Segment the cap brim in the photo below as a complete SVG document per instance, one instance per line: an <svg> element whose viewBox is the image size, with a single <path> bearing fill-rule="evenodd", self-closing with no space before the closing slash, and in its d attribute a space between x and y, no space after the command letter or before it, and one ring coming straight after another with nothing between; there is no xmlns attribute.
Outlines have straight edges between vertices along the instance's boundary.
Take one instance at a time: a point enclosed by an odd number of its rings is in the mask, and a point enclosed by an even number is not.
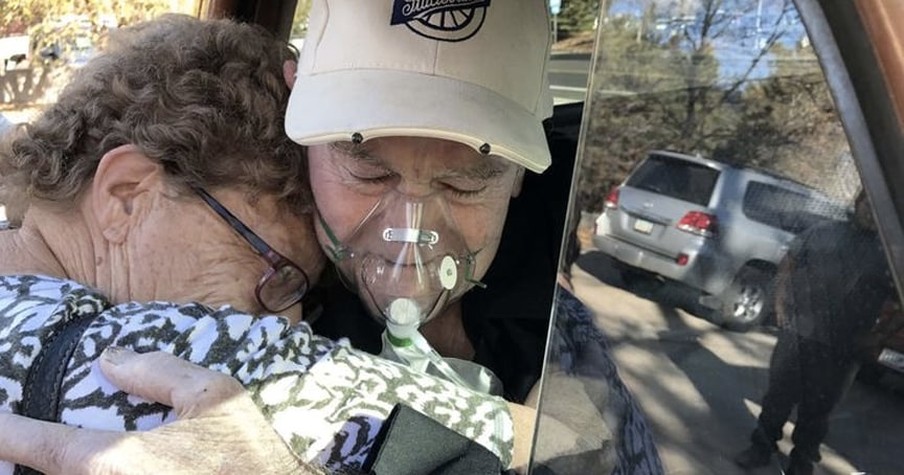
<svg viewBox="0 0 904 475"><path fill-rule="evenodd" d="M301 144L310 145L349 140L353 133L359 133L366 139L391 136L410 136L439 138L466 144L478 151L483 144L490 144L490 154L501 156L540 174L552 163L541 120L515 102L480 86L436 76L408 72L364 69L339 71L298 77L290 98L285 124L288 137Z"/></svg>

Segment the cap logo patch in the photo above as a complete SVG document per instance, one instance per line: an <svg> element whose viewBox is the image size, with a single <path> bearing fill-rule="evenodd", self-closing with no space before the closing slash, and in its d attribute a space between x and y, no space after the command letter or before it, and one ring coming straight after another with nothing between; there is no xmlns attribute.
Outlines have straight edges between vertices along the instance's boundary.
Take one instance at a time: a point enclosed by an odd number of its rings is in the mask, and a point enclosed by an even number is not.
<svg viewBox="0 0 904 475"><path fill-rule="evenodd" d="M435 40L452 42L463 41L473 36L482 26L490 0L394 0L391 25L404 24L418 35Z"/></svg>

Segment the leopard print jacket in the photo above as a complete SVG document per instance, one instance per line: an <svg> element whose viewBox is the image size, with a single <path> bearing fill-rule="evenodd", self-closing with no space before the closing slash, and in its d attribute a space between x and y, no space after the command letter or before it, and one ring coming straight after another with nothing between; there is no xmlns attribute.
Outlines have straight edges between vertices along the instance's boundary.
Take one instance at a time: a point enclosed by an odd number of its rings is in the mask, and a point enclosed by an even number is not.
<svg viewBox="0 0 904 475"><path fill-rule="evenodd" d="M290 325L284 318L272 316L254 317L229 307L214 309L198 304L178 305L164 302L112 304L99 293L74 282L39 276L0 276L0 412L18 412L23 399L23 383L43 344L67 321L93 317L69 363L63 382L62 422L72 426L123 431L148 430L176 419L170 408L122 393L104 378L95 361L105 347L118 346L141 352L163 350L202 366L238 378L281 437L301 459L320 465L332 472L353 472L360 468L382 424L396 403L401 401L493 451L507 467L513 446L513 423L504 399L481 395L352 348L346 340L334 341L314 335L307 324ZM13 465L0 461L0 474L12 474Z"/></svg>

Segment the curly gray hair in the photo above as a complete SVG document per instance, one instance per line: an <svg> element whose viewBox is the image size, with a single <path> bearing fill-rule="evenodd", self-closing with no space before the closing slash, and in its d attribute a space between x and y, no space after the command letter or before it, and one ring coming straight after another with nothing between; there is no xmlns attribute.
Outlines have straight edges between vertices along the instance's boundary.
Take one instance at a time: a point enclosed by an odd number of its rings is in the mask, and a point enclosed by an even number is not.
<svg viewBox="0 0 904 475"><path fill-rule="evenodd" d="M275 194L293 213L309 212L311 203L303 147L289 140L284 131L284 117L290 91L283 77L283 63L296 57L290 47L259 27L225 20L201 20L179 15L166 16L112 33L103 54L92 59L63 90L57 102L32 123L11 134L0 149L0 201L7 206L12 222L20 220L28 206L36 200L70 207L92 179L103 154L124 144L133 144L153 160L161 164L169 180L176 184L208 187L239 186L248 190L252 198L262 193Z"/></svg>

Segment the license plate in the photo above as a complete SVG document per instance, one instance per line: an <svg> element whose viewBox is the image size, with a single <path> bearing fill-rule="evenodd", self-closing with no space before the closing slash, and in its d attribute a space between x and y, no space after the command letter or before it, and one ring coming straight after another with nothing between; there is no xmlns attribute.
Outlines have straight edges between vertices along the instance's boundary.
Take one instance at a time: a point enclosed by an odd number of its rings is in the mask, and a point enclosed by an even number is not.
<svg viewBox="0 0 904 475"><path fill-rule="evenodd" d="M653 227L653 223L642 219L637 219L634 223L634 230L641 233L648 234L652 233Z"/></svg>
<svg viewBox="0 0 904 475"><path fill-rule="evenodd" d="M887 348L882 350L878 358L878 362L884 366L885 366L900 372L904 372L904 354L898 352Z"/></svg>

